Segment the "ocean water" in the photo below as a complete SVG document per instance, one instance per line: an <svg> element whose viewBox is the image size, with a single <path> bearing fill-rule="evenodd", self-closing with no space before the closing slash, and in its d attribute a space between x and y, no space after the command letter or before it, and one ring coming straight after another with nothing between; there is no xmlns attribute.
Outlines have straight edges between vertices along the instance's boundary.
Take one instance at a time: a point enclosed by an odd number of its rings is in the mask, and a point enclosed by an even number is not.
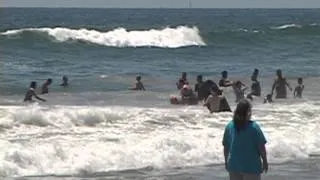
<svg viewBox="0 0 320 180"><path fill-rule="evenodd" d="M270 163L270 172L262 177L269 180L296 179L319 179L320 175L320 100L319 96L320 64L320 11L316 9L172 9L48 9L0 8L0 178L37 179L202 179L226 179L221 142L224 127L232 117L232 113L209 114L207 110L201 106L174 106L169 104L169 96L178 94L175 83L183 71L188 72L188 80L194 85L197 74L202 74L206 79L219 80L221 70L228 70L230 79L241 80L250 86L250 77L254 67L261 70L260 79L263 95L270 92L276 69L281 68L293 88L297 84L296 80L299 76L304 78L305 90L302 99L294 99L290 92L287 99L270 104L262 104L262 99L257 98L253 102L253 119L258 121L266 135L268 156ZM53 79L49 94L42 96L48 101L25 105L22 101L30 82L36 80L40 86L48 77ZM127 90L134 82L136 75L141 75L147 91L143 92L132 92ZM232 109L235 109L234 95L231 89L224 90ZM63 74L70 78L70 87L64 88L59 86Z"/></svg>

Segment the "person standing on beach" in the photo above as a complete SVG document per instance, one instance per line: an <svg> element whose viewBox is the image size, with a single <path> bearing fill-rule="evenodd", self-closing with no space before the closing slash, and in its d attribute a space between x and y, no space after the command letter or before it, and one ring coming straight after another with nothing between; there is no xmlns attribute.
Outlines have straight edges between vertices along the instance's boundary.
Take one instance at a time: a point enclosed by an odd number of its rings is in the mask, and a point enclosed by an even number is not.
<svg viewBox="0 0 320 180"><path fill-rule="evenodd" d="M275 89L276 91L276 99L283 99L287 98L287 92L286 87L288 87L291 92L292 90L292 89L288 82L287 83L286 77L285 79L282 75L282 72L279 68L277 71L277 77L274 82L272 88L271 94L272 96Z"/></svg>
<svg viewBox="0 0 320 180"><path fill-rule="evenodd" d="M223 141L225 164L226 169L229 173L230 180L261 180L261 173L268 171L268 165L267 154L265 146L266 142L267 142L264 135L259 126L256 122L251 120L251 105L249 101L243 98L238 104L234 113L233 120L227 124L224 132Z"/></svg>

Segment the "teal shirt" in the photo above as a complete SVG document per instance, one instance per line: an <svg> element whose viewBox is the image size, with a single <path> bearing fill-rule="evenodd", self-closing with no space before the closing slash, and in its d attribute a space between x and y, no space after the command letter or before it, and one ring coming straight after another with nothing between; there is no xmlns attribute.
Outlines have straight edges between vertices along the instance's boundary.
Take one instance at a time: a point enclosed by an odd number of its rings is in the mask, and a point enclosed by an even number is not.
<svg viewBox="0 0 320 180"><path fill-rule="evenodd" d="M262 131L257 123L253 121L249 121L245 128L240 130L239 133L236 129L233 121L228 123L225 129L223 140L223 145L228 149L229 153L227 164L227 170L230 172L236 172L247 173L258 174L262 173L262 166L261 157L259 151L259 147L266 144L266 140Z"/></svg>

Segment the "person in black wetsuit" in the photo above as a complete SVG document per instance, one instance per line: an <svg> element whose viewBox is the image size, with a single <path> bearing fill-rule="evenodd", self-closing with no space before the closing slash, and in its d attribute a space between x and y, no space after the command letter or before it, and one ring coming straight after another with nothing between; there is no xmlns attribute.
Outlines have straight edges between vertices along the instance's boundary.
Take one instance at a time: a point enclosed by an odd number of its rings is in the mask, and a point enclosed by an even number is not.
<svg viewBox="0 0 320 180"><path fill-rule="evenodd" d="M195 85L194 90L197 94L198 98L198 100L202 100L204 99L203 95L200 90L200 87L204 84L202 75L198 75L197 78L197 83Z"/></svg>

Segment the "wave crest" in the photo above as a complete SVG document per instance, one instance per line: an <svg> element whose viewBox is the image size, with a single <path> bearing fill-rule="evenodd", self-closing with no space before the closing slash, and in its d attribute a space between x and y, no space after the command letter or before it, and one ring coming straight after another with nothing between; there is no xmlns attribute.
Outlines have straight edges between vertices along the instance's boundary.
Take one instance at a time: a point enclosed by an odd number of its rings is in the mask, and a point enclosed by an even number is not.
<svg viewBox="0 0 320 180"><path fill-rule="evenodd" d="M271 28L273 29L282 30L282 29L297 28L302 28L302 26L297 24L285 24L280 26L274 27Z"/></svg>
<svg viewBox="0 0 320 180"><path fill-rule="evenodd" d="M45 33L56 40L60 42L64 42L72 40L82 41L105 46L114 47L148 47L175 48L190 46L202 46L206 45L201 36L198 27L179 26L175 28L167 27L163 29L138 30L134 31L129 31L124 28L119 28L109 31L105 32L101 32L96 30L82 29L71 29L63 27L49 28L30 28L13 30L9 30L5 32L0 33L2 35L9 36L18 35L25 32L40 33Z"/></svg>

